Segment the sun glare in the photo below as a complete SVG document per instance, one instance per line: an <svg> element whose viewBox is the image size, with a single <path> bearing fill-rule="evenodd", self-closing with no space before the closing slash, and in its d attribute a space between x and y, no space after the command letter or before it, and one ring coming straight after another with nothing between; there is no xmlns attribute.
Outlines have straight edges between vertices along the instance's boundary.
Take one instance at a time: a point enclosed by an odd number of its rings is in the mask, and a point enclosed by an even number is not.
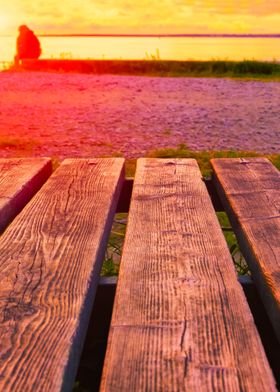
<svg viewBox="0 0 280 392"><path fill-rule="evenodd" d="M5 14L1 13L0 14L0 32L3 33L7 31L10 26L11 22L11 20L9 16Z"/></svg>

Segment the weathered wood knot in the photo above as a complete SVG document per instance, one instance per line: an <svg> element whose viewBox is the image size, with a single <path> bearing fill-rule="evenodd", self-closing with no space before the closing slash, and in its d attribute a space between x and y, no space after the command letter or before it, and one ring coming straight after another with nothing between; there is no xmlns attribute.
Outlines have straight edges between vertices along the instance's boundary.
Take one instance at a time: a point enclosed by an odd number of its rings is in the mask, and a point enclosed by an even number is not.
<svg viewBox="0 0 280 392"><path fill-rule="evenodd" d="M29 317L36 313L37 311L35 307L29 303L19 302L21 303L16 303L16 301L10 299L9 303L5 309L4 308L3 322L6 322L11 320L18 321L22 320L24 318Z"/></svg>

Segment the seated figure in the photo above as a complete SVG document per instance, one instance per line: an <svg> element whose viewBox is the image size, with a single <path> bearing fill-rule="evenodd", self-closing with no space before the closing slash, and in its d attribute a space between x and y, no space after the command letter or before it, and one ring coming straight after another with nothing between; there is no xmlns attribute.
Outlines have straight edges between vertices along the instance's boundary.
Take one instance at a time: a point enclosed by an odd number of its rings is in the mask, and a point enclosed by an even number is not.
<svg viewBox="0 0 280 392"><path fill-rule="evenodd" d="M19 60L26 59L38 59L41 53L41 49L39 40L38 39L32 30L31 30L25 25L21 25L18 30L19 30L19 35L16 43L17 53L15 57L15 65L19 65Z"/></svg>

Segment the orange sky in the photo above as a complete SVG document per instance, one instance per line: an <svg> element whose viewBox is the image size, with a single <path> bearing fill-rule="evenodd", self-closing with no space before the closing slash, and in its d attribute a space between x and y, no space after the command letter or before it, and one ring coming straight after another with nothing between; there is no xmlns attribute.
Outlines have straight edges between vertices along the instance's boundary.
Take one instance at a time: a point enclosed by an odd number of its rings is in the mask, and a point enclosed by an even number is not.
<svg viewBox="0 0 280 392"><path fill-rule="evenodd" d="M59 33L144 33L169 33L173 34L180 33L252 33L273 34L280 33L280 0L148 0L135 1L127 0L65 0L61 1L53 0L44 1L36 0L0 0L0 34L15 34L18 25L26 24L38 34Z"/></svg>

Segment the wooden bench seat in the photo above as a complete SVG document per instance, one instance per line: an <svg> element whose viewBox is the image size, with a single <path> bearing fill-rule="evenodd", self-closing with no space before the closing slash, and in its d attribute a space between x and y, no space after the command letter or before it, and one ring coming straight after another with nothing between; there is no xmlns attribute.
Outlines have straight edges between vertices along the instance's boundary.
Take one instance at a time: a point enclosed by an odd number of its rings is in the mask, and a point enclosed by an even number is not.
<svg viewBox="0 0 280 392"><path fill-rule="evenodd" d="M27 203L43 184L50 175L52 170L51 160L43 158L13 159L0 159L0 234L10 222L20 211Z"/></svg>
<svg viewBox="0 0 280 392"><path fill-rule="evenodd" d="M7 229L2 236L0 244L0 310L1 314L0 329L0 391L46 391L71 390L75 375L98 280L106 244L123 179L123 158L98 160L66 160Z"/></svg>
<svg viewBox="0 0 280 392"><path fill-rule="evenodd" d="M188 159L138 159L119 277L100 391L276 391L275 381L251 313L240 285L210 198L196 161ZM0 216L6 228L0 238L0 391L68 391L72 389L98 281L105 249L115 210L124 208L118 200L124 180L124 160L119 158L103 159L66 159L50 177L51 169L50 161L39 158L33 161L17 160L0 160ZM275 207L275 215L268 215L267 223L277 221L276 212L279 205L277 197L279 171L264 167L266 182L275 184L269 187ZM219 192L226 187L220 177L219 161L213 161ZM276 280L278 267L274 265L271 295L280 290ZM250 216L244 215L247 223L257 216L257 222L263 218L258 209ZM279 232L269 228L275 243ZM124 188L129 194L132 182ZM11 204L8 209L1 199ZM91 317L104 317L102 312ZM225 205L229 205L228 199L224 198Z"/></svg>
<svg viewBox="0 0 280 392"><path fill-rule="evenodd" d="M276 391L273 378L244 295L237 279L229 252L197 164L194 160L180 159L172 160L140 159L137 165L127 229L104 368L101 391Z"/></svg>
<svg viewBox="0 0 280 392"><path fill-rule="evenodd" d="M241 158L239 159L214 159L212 163L215 175L214 179L219 193L237 236L243 253L250 267L252 275L275 331L280 342L280 173L266 158Z"/></svg>

